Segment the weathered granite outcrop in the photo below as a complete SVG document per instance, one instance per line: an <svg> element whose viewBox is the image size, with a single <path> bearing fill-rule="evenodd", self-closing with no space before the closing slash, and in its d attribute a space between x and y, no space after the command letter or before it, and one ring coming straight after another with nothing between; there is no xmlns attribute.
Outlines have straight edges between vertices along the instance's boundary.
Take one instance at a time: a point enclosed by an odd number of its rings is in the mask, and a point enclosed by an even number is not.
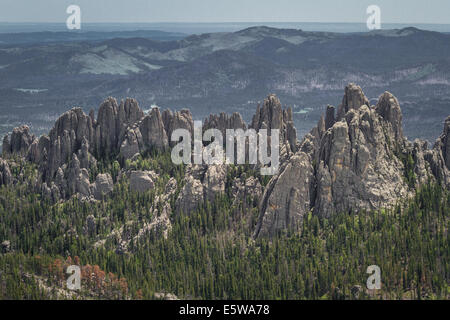
<svg viewBox="0 0 450 320"><path fill-rule="evenodd" d="M233 197L234 199L232 204L236 206L240 201L245 202L249 196L258 202L261 197L263 192L263 188L261 184L257 178L252 176L245 179L237 178L233 181L232 190Z"/></svg>
<svg viewBox="0 0 450 320"><path fill-rule="evenodd" d="M330 105L328 105L326 111L326 113L324 121L325 128L323 129L327 130L333 126L336 121L335 118L335 107Z"/></svg>
<svg viewBox="0 0 450 320"><path fill-rule="evenodd" d="M102 157L112 158L120 152L124 154L123 158L127 159L152 147L163 148L169 145L159 109L153 109L149 116L144 116L144 112L140 109L136 100L128 98L118 105L116 100L108 97L100 106L96 121L93 110L87 115L79 108L74 108L64 113L56 122L48 136L44 135L37 139L31 134L28 127L24 126L14 129L11 138L5 137L3 143L4 155L14 154L23 157L39 165L42 176L42 181L46 183L46 194L53 181L64 199L74 193L79 193L85 196L89 195L86 179L89 175L89 170L95 168L97 164L97 157ZM179 112L173 118L180 119L188 118L186 112ZM68 183L69 178L75 180ZM61 170L59 176L57 170Z"/></svg>
<svg viewBox="0 0 450 320"><path fill-rule="evenodd" d="M297 231L305 214L311 213L326 216L341 212L364 209L370 210L393 205L413 194L415 189L431 180L450 188L450 117L446 119L443 132L430 150L425 141L417 140L411 143L403 136L401 108L397 99L389 92L383 93L375 106L369 106L369 101L359 86L350 83L345 89L344 97L336 112L335 107L329 105L316 127L299 142L296 136L291 108L283 109L276 95L269 95L257 109L251 123L247 126L238 113L213 115L204 120L203 130L215 127L225 135L227 129L271 129L280 129L280 167L264 190L256 177L237 178L231 185L236 204L250 195L259 199L260 215L254 236L269 236L286 230ZM11 155L17 155L38 165L41 175L38 186L44 196L55 201L77 195L81 198L99 200L112 192L114 185L110 175L100 173L92 184L89 179L97 168L97 159L117 159L121 163L154 148L164 150L175 145L169 141L174 130L180 128L194 132L193 117L188 110L161 112L159 108L154 108L146 116L134 99L127 99L119 104L111 97L101 104L96 120L93 110L87 115L79 108L70 109L58 119L50 133L37 139L26 126L15 128L10 137L3 138L3 153L5 160L0 159L0 185L11 184L13 180L8 162ZM164 217L154 223L164 225L167 231L171 222L167 219L173 210L187 214L226 191L228 166L224 165L190 165L186 167L185 180L173 208L167 203L168 197L160 197L154 211ZM153 172L135 171L126 173L130 179L130 186L133 191L145 192L155 187L157 176ZM175 198L176 183L169 193Z"/></svg>
<svg viewBox="0 0 450 320"><path fill-rule="evenodd" d="M225 137L227 129L240 129L247 130L247 124L243 120L239 113L235 112L230 116L223 112L218 115L216 114L212 114L207 118L205 120L203 126L203 130L205 131L212 128L217 129L222 133L223 137Z"/></svg>
<svg viewBox="0 0 450 320"><path fill-rule="evenodd" d="M91 188L91 192L96 200L100 200L104 197L108 195L112 192L114 187L113 180L110 174L101 174L97 175L96 180L92 186Z"/></svg>
<svg viewBox="0 0 450 320"><path fill-rule="evenodd" d="M95 129L96 153L101 156L106 155L113 154L118 143L120 127L121 124L118 123L118 107L116 99L109 97L101 104L98 111L97 122Z"/></svg>
<svg viewBox="0 0 450 320"><path fill-rule="evenodd" d="M213 202L216 196L220 194L225 192L226 175L227 171L225 165L209 165L206 171L202 182L204 186L204 199L209 200L207 201Z"/></svg>
<svg viewBox="0 0 450 320"><path fill-rule="evenodd" d="M440 143L442 143L441 150L444 158L445 160L446 166L450 171L450 115L445 121L444 131L442 135L439 139Z"/></svg>
<svg viewBox="0 0 450 320"><path fill-rule="evenodd" d="M172 230L171 218L173 210L170 203L170 198L173 196L177 189L177 183L175 178L170 178L167 184L163 194L157 195L155 198L154 203L150 209L152 220L148 223L144 224L143 228L140 229L137 234L133 239L133 243L137 243L139 239L149 232L155 232L159 235L161 235L165 238L168 238L168 233ZM128 247L131 241L126 241L128 242L122 244L122 246Z"/></svg>
<svg viewBox="0 0 450 320"><path fill-rule="evenodd" d="M164 149L169 146L167 133L166 132L162 116L159 108L153 108L150 113L150 114L144 117L140 124L139 129L142 135L144 145L146 148L150 148L154 147L160 149Z"/></svg>
<svg viewBox="0 0 450 320"><path fill-rule="evenodd" d="M369 102L360 86L355 84L351 83L346 86L344 96L341 104L339 105L336 120L338 121L342 119L346 113L350 110L358 110L362 105L370 106Z"/></svg>
<svg viewBox="0 0 450 320"><path fill-rule="evenodd" d="M86 168L82 168L80 162L78 158L75 154L72 154L72 159L67 168L66 173L67 178L63 179L67 182L67 195L79 194L83 197L89 197L91 194L91 185L89 179L89 173Z"/></svg>
<svg viewBox="0 0 450 320"><path fill-rule="evenodd" d="M177 212L181 211L187 214L191 211L196 209L206 201L213 202L217 195L225 193L225 187L227 176L227 165L223 164L215 164L213 165L189 165L186 167L185 178L185 183L177 199L176 206Z"/></svg>
<svg viewBox="0 0 450 320"><path fill-rule="evenodd" d="M268 129L270 134L270 129L280 129L280 143L286 143L294 153L297 149L297 134L293 122L292 108L285 109L283 110L279 99L273 94L265 98L261 107L258 105L255 115L253 117L250 127L258 131L261 129Z"/></svg>
<svg viewBox="0 0 450 320"><path fill-rule="evenodd" d="M150 113L143 118L127 128L120 146L120 156L124 159L130 159L137 154L142 153L153 148L163 150L169 148L169 140L162 114L158 108L153 108Z"/></svg>
<svg viewBox="0 0 450 320"><path fill-rule="evenodd" d="M129 174L130 183L130 187L132 191L141 193L145 192L154 188L155 184L155 180L157 179L157 175L155 172L151 171L131 171Z"/></svg>
<svg viewBox="0 0 450 320"><path fill-rule="evenodd" d="M328 105L325 116L321 118L317 126L303 139L296 154L281 166L279 174L273 177L266 188L260 206L260 217L255 236L269 236L284 230L297 230L302 217L308 212L324 216L329 216L336 213L365 209L369 210L392 206L413 195L414 190L430 180L439 182L448 188L449 184L448 158L450 117L446 120L443 133L430 151L425 141L417 140L412 144L403 137L401 109L397 100L391 93L386 92L381 95L376 106L369 106L369 101L359 86L350 83L346 88L343 101L338 110L338 114L334 116L334 107Z"/></svg>
<svg viewBox="0 0 450 320"><path fill-rule="evenodd" d="M74 108L64 113L56 122L49 134L48 139L45 137L39 140L40 147L38 153L39 155L36 160L38 160L44 173L44 180L49 182L53 180L57 171L62 165L67 163L71 159L73 154L78 152L84 143L89 142L89 147L92 147L91 141L94 141L95 131L91 118L83 112L81 108Z"/></svg>
<svg viewBox="0 0 450 320"><path fill-rule="evenodd" d="M193 211L199 207L204 201L204 190L202 182L198 179L194 178L194 176L190 175L186 175L185 179L185 183L176 201L176 208L177 212L181 212L188 215Z"/></svg>
<svg viewBox="0 0 450 320"><path fill-rule="evenodd" d="M428 162L430 170L432 174L436 179L440 183L450 189L450 116L445 119L444 125L444 129L442 134L436 141L432 150L422 150L423 158Z"/></svg>
<svg viewBox="0 0 450 320"><path fill-rule="evenodd" d="M124 101L121 101L120 105L118 105L116 99L110 97L101 104L99 109L95 129L96 139L95 143L98 155L109 155L116 154L127 131L128 127L144 117L144 113L140 108L136 100L128 98Z"/></svg>
<svg viewBox="0 0 450 320"><path fill-rule="evenodd" d="M395 137L397 133L394 129L390 119L383 121L375 109L364 105L356 109L349 109L344 118L329 128L321 139L319 156L316 160L317 178L317 197L314 208L315 213L327 216L337 212L345 212L351 209L373 209L393 204L408 195L408 187L404 180L404 167L400 159L396 156L393 144L397 141Z"/></svg>
<svg viewBox="0 0 450 320"><path fill-rule="evenodd" d="M26 124L21 126L13 129L10 139L6 134L3 140L2 151L2 156L5 158L12 154L15 154L23 157L27 155L29 151L30 147L35 139L35 136L31 134L30 129Z"/></svg>
<svg viewBox="0 0 450 320"><path fill-rule="evenodd" d="M179 111L173 112L167 109L163 111L162 116L163 121L165 130L171 147L177 142L171 142L171 137L174 130L179 129L184 129L188 130L191 134L193 136L194 125L192 115L190 111L186 109L183 109Z"/></svg>
<svg viewBox="0 0 450 320"><path fill-rule="evenodd" d="M7 134L3 137L2 146L2 155L5 159L11 152L11 146L9 141L9 137Z"/></svg>
<svg viewBox="0 0 450 320"><path fill-rule="evenodd" d="M6 161L1 158L0 159L0 186L3 185L7 185L11 184L13 180L11 172L8 164L7 161Z"/></svg>
<svg viewBox="0 0 450 320"><path fill-rule="evenodd" d="M120 157L126 160L128 159L132 159L133 157L141 152L141 150L144 150L144 144L142 135L140 130L136 124L131 127L130 126L124 136L124 139L120 147Z"/></svg>
<svg viewBox="0 0 450 320"><path fill-rule="evenodd" d="M286 167L276 176L270 181L264 192L261 204L261 212L260 219L256 227L255 236L264 235L272 235L283 230L297 230L300 226L303 216L309 212L311 207L311 184L313 181L314 170L311 164L311 160L309 156L303 152L299 152L292 157Z"/></svg>

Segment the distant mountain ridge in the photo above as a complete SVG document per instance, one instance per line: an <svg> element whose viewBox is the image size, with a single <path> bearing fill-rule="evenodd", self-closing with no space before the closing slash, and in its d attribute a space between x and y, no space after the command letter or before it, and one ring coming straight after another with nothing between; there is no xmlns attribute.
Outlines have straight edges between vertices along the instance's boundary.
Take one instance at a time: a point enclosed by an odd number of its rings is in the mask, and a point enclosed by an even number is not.
<svg viewBox="0 0 450 320"><path fill-rule="evenodd" d="M311 32L293 29L282 29L260 26L237 31L191 35L179 40L159 41L139 37L57 43L42 43L34 45L9 45L0 47L0 75L4 81L0 85L0 92L5 99L0 102L3 127L0 127L0 135L10 131L24 120L42 134L46 132L60 113L76 105L86 110L99 105L104 96L128 97L133 96L148 108L154 104L175 109L190 108L203 119L212 111L240 112L248 122L252 116L247 110L268 92L274 92L285 104L293 107L294 121L301 135L306 134L318 120L322 109L328 103L338 104L341 89L349 82L356 82L363 86L369 99L376 99L379 92L387 90L393 91L402 104L405 117L405 132L407 136L425 138L432 142L438 135L442 120L450 103L450 35L411 28L354 33ZM141 36L130 32L126 36Z"/></svg>
<svg viewBox="0 0 450 320"><path fill-rule="evenodd" d="M0 46L24 44L28 45L33 44L53 43L79 41L98 41L117 38L136 38L136 37L163 41L178 40L188 36L185 34L181 33L147 30L137 30L135 31L117 31L113 32L89 31L45 31L21 33L0 33Z"/></svg>

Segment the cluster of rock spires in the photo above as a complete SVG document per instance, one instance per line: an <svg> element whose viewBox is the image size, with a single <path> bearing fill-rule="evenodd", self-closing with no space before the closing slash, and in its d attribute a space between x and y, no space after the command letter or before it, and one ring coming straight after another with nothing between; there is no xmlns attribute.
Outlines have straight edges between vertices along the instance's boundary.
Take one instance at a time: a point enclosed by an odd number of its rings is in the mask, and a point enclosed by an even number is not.
<svg viewBox="0 0 450 320"><path fill-rule="evenodd" d="M297 152L284 163L277 176L273 177L266 188L261 201L261 216L254 235L270 235L285 229L294 230L298 229L304 215L310 212L319 215L328 216L334 213L365 209L370 210L394 205L414 193L414 189L430 180L440 183L445 189L450 187L449 139L450 116L446 119L443 133L438 139L432 149L428 149L426 141L417 140L411 143L403 136L401 110L397 99L389 92L383 93L375 106L369 106L369 101L359 86L350 83L346 88L343 100L336 114L334 106L329 106L317 125L302 141ZM401 159L407 159L410 154L413 160L412 168L415 178L412 184L405 179L406 162Z"/></svg>
<svg viewBox="0 0 450 320"><path fill-rule="evenodd" d="M375 209L392 205L413 194L415 188L431 180L436 181L446 188L450 186L450 116L446 119L443 133L437 140L432 149L428 149L425 141L416 140L412 144L403 136L401 110L397 99L388 92L383 93L375 106L371 106L360 87L350 83L346 88L342 104L336 109L330 105L316 127L300 141L297 140L291 109L283 109L276 95L269 95L258 108L250 124L246 125L239 113L212 115L204 121L203 129L216 128L225 133L225 129L280 129L280 169L264 189L255 177L234 180L232 188L236 200L248 194L260 199L260 218L255 231L255 236L269 236L283 230L296 230L300 227L303 216L310 212L324 216L339 212L363 209ZM93 110L87 116L79 107L62 114L49 134L36 138L27 126L17 128L3 140L3 158L22 157L38 165L41 173L38 183L41 193L55 201L77 195L83 198L100 199L113 191L113 182L110 174L99 174L92 183L89 174L97 164L97 159L104 158L123 160L131 159L153 148L163 150L174 146L169 140L174 129L182 128L193 132L194 126L192 115L188 110L160 112L159 108L152 109L149 114L144 114L135 99L127 99L119 104L111 97L101 103L96 120ZM190 165L186 167L185 181L176 202L176 208L165 208L161 219L168 219L171 211L189 213L204 201L213 201L216 194L224 192L228 165ZM156 177L153 172L123 172L130 180L130 187L137 192L144 192L153 188ZM0 158L0 185L11 185L14 181L7 161ZM410 156L413 160L414 182L405 180L406 165L404 159Z"/></svg>

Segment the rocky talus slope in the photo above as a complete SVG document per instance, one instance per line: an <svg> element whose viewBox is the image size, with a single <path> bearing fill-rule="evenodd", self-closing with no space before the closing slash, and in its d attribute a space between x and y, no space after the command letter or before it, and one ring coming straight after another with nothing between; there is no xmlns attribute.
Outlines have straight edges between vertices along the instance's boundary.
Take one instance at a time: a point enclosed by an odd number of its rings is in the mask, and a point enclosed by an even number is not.
<svg viewBox="0 0 450 320"><path fill-rule="evenodd" d="M269 95L258 108L250 124L245 123L239 113L212 115L204 121L203 129L216 128L223 132L227 129L280 129L280 169L264 188L255 176L233 181L232 194L237 200L249 194L258 199L260 215L254 233L255 237L272 235L284 230L295 231L300 227L302 219L308 213L326 216L351 210L368 210L391 206L412 195L419 186L430 181L439 182L445 189L450 187L450 116L445 121L444 130L431 149L427 147L427 142L418 140L411 142L404 137L402 129L402 113L397 99L388 92L382 93L376 105L372 107L359 86L350 83L346 88L342 102L338 107L328 106L317 126L299 142L297 139L291 109L283 109L276 95ZM168 151L175 144L169 140L174 129L183 128L193 132L194 124L190 110L173 111L154 108L146 115L133 98L118 103L114 98L108 98L101 104L96 119L93 111L86 115L79 107L62 114L49 134L36 138L27 126L16 128L3 141L3 153L0 159L0 186L17 183L10 171L19 157L38 165L39 173L35 183L36 190L53 201L63 201L73 196L92 201L100 200L113 191L114 181L108 173L92 177L101 159L117 160L121 164L151 150ZM216 195L225 192L228 170L228 165L187 165L185 171L185 179L174 208L164 204L162 218L168 223L173 212L189 213L207 200L212 202ZM123 167L119 176L129 178L131 191L144 192L154 188L155 172L126 171ZM167 199L162 194L158 199L163 205Z"/></svg>

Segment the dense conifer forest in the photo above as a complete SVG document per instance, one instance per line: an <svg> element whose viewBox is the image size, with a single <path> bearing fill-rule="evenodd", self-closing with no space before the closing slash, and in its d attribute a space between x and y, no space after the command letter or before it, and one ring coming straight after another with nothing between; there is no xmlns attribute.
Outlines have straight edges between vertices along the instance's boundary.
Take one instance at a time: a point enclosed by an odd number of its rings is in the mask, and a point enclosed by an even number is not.
<svg viewBox="0 0 450 320"><path fill-rule="evenodd" d="M37 177L37 167L17 158L11 173L21 182L14 185L0 187L0 241L8 240L11 248L0 253L0 299L156 299L166 292L181 298L198 299L450 299L450 240L448 233L450 222L450 194L439 185L423 185L412 199L407 199L395 207L376 211L344 212L326 218L310 214L304 217L302 227L296 232L278 234L271 238L259 237L254 239L253 231L258 218L258 202L250 197L236 202L229 191L232 179L241 179L257 173L247 166L232 167L228 174L225 194L218 195L214 202L207 202L194 212L173 212L170 217L171 229L166 236L157 228L135 237L152 217L150 212L156 195L163 191L170 177L177 179L177 192L168 200L174 202L183 183L184 167L172 164L169 153L155 153L132 162L127 160L123 167L154 171L160 174L154 189L143 194L131 192L126 178L118 180L119 162L104 161L98 164L99 172L109 172L116 182L112 195L101 201L80 201L75 197L68 201L53 204L32 191L32 181ZM73 264L80 265L82 272L82 290L75 292L67 291L65 267ZM366 290L366 267L374 264L380 266L382 289L376 291ZM130 235L126 249L119 250L119 240L125 233ZM89 215L95 216L94 231L86 227ZM258 176L263 185L267 184L267 178Z"/></svg>

